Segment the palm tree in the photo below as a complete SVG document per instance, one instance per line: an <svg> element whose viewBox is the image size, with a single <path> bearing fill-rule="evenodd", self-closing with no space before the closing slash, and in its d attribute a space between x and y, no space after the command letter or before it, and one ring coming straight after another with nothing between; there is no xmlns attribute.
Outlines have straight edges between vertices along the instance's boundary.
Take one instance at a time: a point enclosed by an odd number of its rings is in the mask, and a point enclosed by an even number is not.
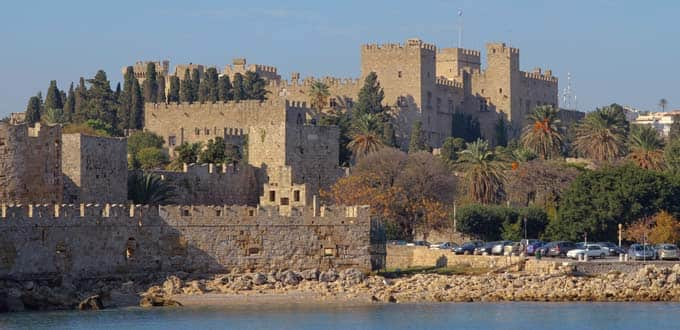
<svg viewBox="0 0 680 330"><path fill-rule="evenodd" d="M466 149L460 153L460 159L465 165L465 179L467 182L469 197L476 202L484 204L496 203L500 201L504 193L503 187L506 180L501 163L494 160L494 154L489 149L488 142L481 139L468 143Z"/></svg>
<svg viewBox="0 0 680 330"><path fill-rule="evenodd" d="M351 135L352 139L347 146L355 158L361 158L384 147L384 143L382 139L382 133L380 135L379 122L375 114L366 113L355 119L354 124L354 133Z"/></svg>
<svg viewBox="0 0 680 330"><path fill-rule="evenodd" d="M646 125L633 125L631 130L630 139L630 143L631 151L628 157L638 166L645 169L658 170L662 170L664 167L663 148L664 144L654 127Z"/></svg>
<svg viewBox="0 0 680 330"><path fill-rule="evenodd" d="M175 196L174 188L154 174L142 173L144 174L133 174L128 177L128 199L133 201L136 204L143 204L156 205L170 203Z"/></svg>
<svg viewBox="0 0 680 330"><path fill-rule="evenodd" d="M327 100L330 95L329 87L324 83L320 81L314 81L311 85L308 94L310 98L310 106L320 112L326 104Z"/></svg>
<svg viewBox="0 0 680 330"><path fill-rule="evenodd" d="M662 112L665 112L666 107L668 103L668 102L665 98L661 98L663 99L660 99L659 103L660 109L661 107Z"/></svg>
<svg viewBox="0 0 680 330"><path fill-rule="evenodd" d="M521 138L521 142L524 147L532 151L542 159L548 159L559 156L561 154L563 143L563 138L559 127L560 121L557 117L557 109L548 105L536 107L528 117L529 124L524 128Z"/></svg>
<svg viewBox="0 0 680 330"><path fill-rule="evenodd" d="M626 142L629 126L622 109L620 106L612 105L587 114L585 118L575 127L575 138L573 144L575 150L583 156L596 160L603 161L611 161L626 154Z"/></svg>

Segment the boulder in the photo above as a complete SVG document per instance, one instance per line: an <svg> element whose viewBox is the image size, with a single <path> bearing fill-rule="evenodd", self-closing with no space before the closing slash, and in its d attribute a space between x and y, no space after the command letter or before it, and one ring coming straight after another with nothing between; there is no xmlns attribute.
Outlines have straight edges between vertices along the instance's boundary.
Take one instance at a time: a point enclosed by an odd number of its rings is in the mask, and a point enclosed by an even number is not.
<svg viewBox="0 0 680 330"><path fill-rule="evenodd" d="M339 275L337 271L333 270L327 270L329 271L321 272L319 276L319 281L322 282L333 282L338 279Z"/></svg>
<svg viewBox="0 0 680 330"><path fill-rule="evenodd" d="M172 275L173 276L169 276L163 284L163 291L166 295L170 295L179 294L183 292L181 290L182 286L182 281L179 277Z"/></svg>
<svg viewBox="0 0 680 330"><path fill-rule="evenodd" d="M85 310L100 310L104 308L103 304L99 295L93 295L81 301L78 305L78 309L82 311Z"/></svg>

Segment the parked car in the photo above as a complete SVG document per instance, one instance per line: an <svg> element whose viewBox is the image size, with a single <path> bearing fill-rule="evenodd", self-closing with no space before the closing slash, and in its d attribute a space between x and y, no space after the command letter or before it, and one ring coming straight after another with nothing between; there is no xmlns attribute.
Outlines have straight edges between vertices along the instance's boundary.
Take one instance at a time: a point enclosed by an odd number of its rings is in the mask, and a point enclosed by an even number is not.
<svg viewBox="0 0 680 330"><path fill-rule="evenodd" d="M615 256L626 253L625 252L625 250L614 243L610 242L598 242L594 244L596 244L600 245L603 249L607 250L610 256Z"/></svg>
<svg viewBox="0 0 680 330"><path fill-rule="evenodd" d="M483 255L484 253L489 254L491 254L492 250L492 248L499 242L488 242L481 246L479 247L474 250L474 254L477 255Z"/></svg>
<svg viewBox="0 0 680 330"><path fill-rule="evenodd" d="M458 246L457 244L450 242L437 242L439 243L432 244L428 247L431 249L451 249Z"/></svg>
<svg viewBox="0 0 680 330"><path fill-rule="evenodd" d="M577 248L576 244L572 242L566 241L556 241L558 242L553 242L553 244L547 252L547 256L554 257L565 257L568 251Z"/></svg>
<svg viewBox="0 0 680 330"><path fill-rule="evenodd" d="M608 251L604 249L599 245L595 244L586 244L583 248L579 248L570 250L566 253L567 258L577 259L581 256L586 256L593 258L604 258L608 255Z"/></svg>
<svg viewBox="0 0 680 330"><path fill-rule="evenodd" d="M629 256L634 260L651 260L655 259L655 252L652 246L648 245L638 244L634 244L630 246L628 252Z"/></svg>
<svg viewBox="0 0 680 330"><path fill-rule="evenodd" d="M675 244L659 244L655 246L656 254L656 258L660 260L676 260L680 259L680 251Z"/></svg>
<svg viewBox="0 0 680 330"><path fill-rule="evenodd" d="M474 254L474 252L476 248L484 246L484 242L480 241L468 241L470 242L463 243L461 246L455 247L451 250L456 254Z"/></svg>
<svg viewBox="0 0 680 330"><path fill-rule="evenodd" d="M429 247L430 245L430 243L426 241L419 240L417 241L412 242L405 244L408 246L424 246Z"/></svg>
<svg viewBox="0 0 680 330"><path fill-rule="evenodd" d="M511 241L499 241L492 247L491 254L494 255L503 255L504 253L505 247L508 246L512 245L514 243Z"/></svg>

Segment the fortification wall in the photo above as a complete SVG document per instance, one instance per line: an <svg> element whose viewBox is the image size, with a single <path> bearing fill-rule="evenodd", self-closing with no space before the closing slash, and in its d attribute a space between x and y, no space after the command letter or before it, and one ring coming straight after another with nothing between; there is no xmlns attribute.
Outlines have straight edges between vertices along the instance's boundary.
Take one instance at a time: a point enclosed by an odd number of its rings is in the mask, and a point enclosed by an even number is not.
<svg viewBox="0 0 680 330"><path fill-rule="evenodd" d="M256 168L248 165L204 164L191 164L185 166L182 172L164 171L151 171L157 174L174 189L175 196L173 200L186 204L205 205L257 205L258 199L261 194L259 189L262 185L257 178Z"/></svg>
<svg viewBox="0 0 680 330"><path fill-rule="evenodd" d="M61 166L63 170L64 186L64 201L68 203L82 202L89 203L101 200L107 200L113 203L124 203L127 199L127 140L123 138L112 138L91 136L80 134L63 134Z"/></svg>
<svg viewBox="0 0 680 330"><path fill-rule="evenodd" d="M367 271L384 266L372 258L371 233L372 224L367 207L322 209L320 213L297 210L292 217L279 216L276 208L257 208L241 206L190 206L176 205L159 207L112 205L3 205L0 211L0 278L28 279L67 276L77 279L90 277L122 274L184 271L209 273L235 270L312 269L344 268L351 267Z"/></svg>
<svg viewBox="0 0 680 330"><path fill-rule="evenodd" d="M63 193L62 170L60 161L61 155L61 126L41 126L38 122L34 127L30 127L26 124L13 125L5 123L0 123L0 196L5 200L17 202L61 202Z"/></svg>

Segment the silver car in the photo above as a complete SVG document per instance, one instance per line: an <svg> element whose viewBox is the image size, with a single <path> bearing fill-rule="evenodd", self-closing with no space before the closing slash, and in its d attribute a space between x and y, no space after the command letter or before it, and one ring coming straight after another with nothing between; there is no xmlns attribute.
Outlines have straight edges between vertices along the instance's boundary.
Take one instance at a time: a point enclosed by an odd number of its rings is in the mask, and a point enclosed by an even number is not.
<svg viewBox="0 0 680 330"><path fill-rule="evenodd" d="M661 260L676 260L680 259L680 251L675 244L660 244L655 247L656 257Z"/></svg>

